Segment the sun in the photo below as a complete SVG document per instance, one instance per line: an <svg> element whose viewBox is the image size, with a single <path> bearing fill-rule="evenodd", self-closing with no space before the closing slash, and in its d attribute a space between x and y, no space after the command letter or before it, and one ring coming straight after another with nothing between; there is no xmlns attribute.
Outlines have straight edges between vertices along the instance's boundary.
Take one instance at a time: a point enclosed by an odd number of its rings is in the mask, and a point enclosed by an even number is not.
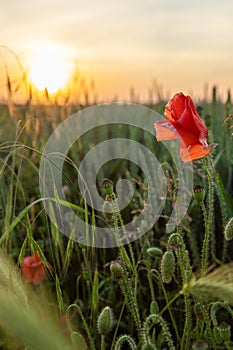
<svg viewBox="0 0 233 350"><path fill-rule="evenodd" d="M41 91L46 88L49 93L54 93L61 89L65 88L71 75L72 68L67 58L65 49L61 46L53 44L44 44L36 46L36 53L35 58L31 61L30 66L30 71L29 76L32 83L37 89Z"/></svg>

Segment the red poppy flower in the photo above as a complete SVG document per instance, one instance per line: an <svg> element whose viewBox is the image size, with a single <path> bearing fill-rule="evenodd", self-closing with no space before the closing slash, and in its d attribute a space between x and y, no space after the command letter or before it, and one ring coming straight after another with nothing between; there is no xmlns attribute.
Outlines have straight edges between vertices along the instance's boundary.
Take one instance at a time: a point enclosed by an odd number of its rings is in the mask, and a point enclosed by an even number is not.
<svg viewBox="0 0 233 350"><path fill-rule="evenodd" d="M26 282L28 283L31 282L35 285L37 285L41 283L45 278L45 268L40 257L39 253L36 251L34 255L25 257L22 262L22 273ZM49 264L48 267L50 268Z"/></svg>
<svg viewBox="0 0 233 350"><path fill-rule="evenodd" d="M185 163L196 159L201 158L210 152L210 147L207 143L208 131L204 123L198 113L190 96L186 96L182 93L178 93L167 103L164 114L167 120L163 120L157 121L154 125L156 132L157 141L178 139L180 142L180 154L181 158Z"/></svg>

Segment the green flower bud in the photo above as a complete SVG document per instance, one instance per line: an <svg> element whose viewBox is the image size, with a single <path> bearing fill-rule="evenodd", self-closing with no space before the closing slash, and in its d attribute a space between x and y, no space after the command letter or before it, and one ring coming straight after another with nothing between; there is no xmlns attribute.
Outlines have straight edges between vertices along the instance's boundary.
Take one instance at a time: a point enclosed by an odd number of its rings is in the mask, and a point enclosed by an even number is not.
<svg viewBox="0 0 233 350"><path fill-rule="evenodd" d="M231 336L231 325L223 321L223 322L220 323L217 327L217 329L223 341L223 342L228 341L230 340Z"/></svg>
<svg viewBox="0 0 233 350"><path fill-rule="evenodd" d="M150 314L153 315L157 315L159 312L159 308L158 303L154 300L153 300L150 305Z"/></svg>
<svg viewBox="0 0 233 350"><path fill-rule="evenodd" d="M154 257L161 257L162 255L163 254L161 249L157 247L151 247L147 249L147 252L149 256Z"/></svg>
<svg viewBox="0 0 233 350"><path fill-rule="evenodd" d="M225 227L224 234L226 240L231 240L233 237L233 216L228 222Z"/></svg>
<svg viewBox="0 0 233 350"><path fill-rule="evenodd" d="M115 261L113 261L112 263L111 261L110 270L112 275L114 279L114 280L119 281L123 276L124 272L122 267L119 262Z"/></svg>
<svg viewBox="0 0 233 350"><path fill-rule="evenodd" d="M113 193L113 184L111 180L107 178L105 178L102 183L104 190L104 194L107 195L112 195Z"/></svg>
<svg viewBox="0 0 233 350"><path fill-rule="evenodd" d="M196 185L195 185L193 189L193 193L194 197L199 203L203 201L205 197L205 191L204 187L198 184Z"/></svg>
<svg viewBox="0 0 233 350"><path fill-rule="evenodd" d="M113 313L110 307L106 306L101 312L98 318L97 323L97 328L100 334L104 336L111 331L111 330L113 326L114 316L113 318Z"/></svg>
<svg viewBox="0 0 233 350"><path fill-rule="evenodd" d="M162 279L164 283L170 283L174 274L175 270L175 259L174 255L172 251L166 251L163 256L161 262L161 271Z"/></svg>

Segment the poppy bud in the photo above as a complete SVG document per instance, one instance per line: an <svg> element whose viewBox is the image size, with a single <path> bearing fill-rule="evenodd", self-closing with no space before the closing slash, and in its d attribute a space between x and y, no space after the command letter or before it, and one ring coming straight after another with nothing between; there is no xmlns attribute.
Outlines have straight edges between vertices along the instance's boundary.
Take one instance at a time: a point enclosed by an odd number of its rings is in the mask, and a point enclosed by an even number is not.
<svg viewBox="0 0 233 350"><path fill-rule="evenodd" d="M97 323L97 327L100 334L104 336L111 331L113 324L114 319L112 310L111 309L109 306L106 306L101 312L98 318Z"/></svg>
<svg viewBox="0 0 233 350"><path fill-rule="evenodd" d="M110 266L110 270L112 275L114 279L114 280L119 281L123 276L124 272L122 267L119 262L115 261L113 261Z"/></svg>
<svg viewBox="0 0 233 350"><path fill-rule="evenodd" d="M102 183L104 190L104 194L107 195L112 195L113 193L113 184L111 180L107 178L105 178Z"/></svg>
<svg viewBox="0 0 233 350"><path fill-rule="evenodd" d="M205 197L205 191L204 187L198 184L196 185L195 185L193 189L193 193L194 197L199 203L203 201Z"/></svg>
<svg viewBox="0 0 233 350"><path fill-rule="evenodd" d="M229 341L231 337L231 325L230 325L224 321L220 323L217 327L217 329L221 337L224 342L227 341Z"/></svg>
<svg viewBox="0 0 233 350"><path fill-rule="evenodd" d="M226 240L231 240L233 237L233 216L228 222L225 227L224 234Z"/></svg>
<svg viewBox="0 0 233 350"><path fill-rule="evenodd" d="M206 350L208 349L208 345L207 344L204 340L201 339L197 340L194 344L193 342L192 349L193 350Z"/></svg>
<svg viewBox="0 0 233 350"><path fill-rule="evenodd" d="M164 283L170 283L174 274L175 270L175 258L173 252L169 251L166 251L163 256L161 262L161 271L162 279Z"/></svg>
<svg viewBox="0 0 233 350"><path fill-rule="evenodd" d="M158 303L154 300L153 300L150 305L150 314L153 315L157 315L159 312L159 308Z"/></svg>
<svg viewBox="0 0 233 350"><path fill-rule="evenodd" d="M160 248L156 247L151 247L147 249L147 252L149 256L154 257L161 257L162 255L162 250Z"/></svg>

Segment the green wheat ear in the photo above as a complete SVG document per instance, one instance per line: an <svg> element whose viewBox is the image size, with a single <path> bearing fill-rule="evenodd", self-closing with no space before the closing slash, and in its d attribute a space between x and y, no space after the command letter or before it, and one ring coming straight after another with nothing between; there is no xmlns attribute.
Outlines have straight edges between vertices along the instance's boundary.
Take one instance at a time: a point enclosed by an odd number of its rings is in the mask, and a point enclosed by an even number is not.
<svg viewBox="0 0 233 350"><path fill-rule="evenodd" d="M189 283L185 284L181 292L182 293L189 293L193 295L198 295L203 296L203 298L211 299L216 298L214 299L222 300L227 302L231 305L233 305L233 262L228 263L217 268L212 272L211 272L205 276L198 279L192 279Z"/></svg>
<svg viewBox="0 0 233 350"><path fill-rule="evenodd" d="M75 348L63 333L59 323L58 314L51 311L49 298L38 288L36 292L27 286L24 282L18 269L8 256L0 250L0 327L3 334L5 334L7 341L4 349L11 349L16 348L19 344L23 344L34 350L39 350L43 349L50 350L74 350ZM80 350L84 350L85 348L80 347Z"/></svg>

